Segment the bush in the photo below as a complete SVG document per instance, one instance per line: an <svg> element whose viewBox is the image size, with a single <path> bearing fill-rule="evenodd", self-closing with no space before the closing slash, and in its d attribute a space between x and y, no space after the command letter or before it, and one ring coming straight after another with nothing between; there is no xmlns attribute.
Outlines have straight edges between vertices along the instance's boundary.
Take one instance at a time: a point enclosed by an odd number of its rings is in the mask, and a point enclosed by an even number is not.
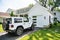
<svg viewBox="0 0 60 40"><path fill-rule="evenodd" d="M1 25L3 23L1 22L0 22Z"/></svg>
<svg viewBox="0 0 60 40"><path fill-rule="evenodd" d="M53 23L49 24L49 28L52 28L52 24Z"/></svg>
<svg viewBox="0 0 60 40"><path fill-rule="evenodd" d="M60 23L54 23L53 25L52 23L52 28L56 27L60 27Z"/></svg>
<svg viewBox="0 0 60 40"><path fill-rule="evenodd" d="M56 21L54 24L55 25L57 25Z"/></svg>

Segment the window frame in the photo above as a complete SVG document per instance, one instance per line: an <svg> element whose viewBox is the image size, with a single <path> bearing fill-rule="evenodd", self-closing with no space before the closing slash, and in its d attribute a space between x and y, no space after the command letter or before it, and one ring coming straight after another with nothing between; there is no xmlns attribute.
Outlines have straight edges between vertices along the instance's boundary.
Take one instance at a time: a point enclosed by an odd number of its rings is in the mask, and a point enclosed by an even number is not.
<svg viewBox="0 0 60 40"><path fill-rule="evenodd" d="M22 23L23 22L21 17L20 19L18 18L14 18L14 23ZM18 20L19 20L19 21L18 22Z"/></svg>

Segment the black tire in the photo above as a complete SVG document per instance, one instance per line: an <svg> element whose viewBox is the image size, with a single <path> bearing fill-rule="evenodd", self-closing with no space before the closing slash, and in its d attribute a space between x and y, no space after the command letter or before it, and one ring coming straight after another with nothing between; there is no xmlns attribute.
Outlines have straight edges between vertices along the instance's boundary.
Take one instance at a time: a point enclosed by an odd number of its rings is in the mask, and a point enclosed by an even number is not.
<svg viewBox="0 0 60 40"><path fill-rule="evenodd" d="M31 30L34 30L34 27L31 27Z"/></svg>
<svg viewBox="0 0 60 40"><path fill-rule="evenodd" d="M30 29L33 30L34 30L34 26L33 23Z"/></svg>
<svg viewBox="0 0 60 40"><path fill-rule="evenodd" d="M18 27L16 31L16 35L20 36L20 34L21 36L23 32L23 28L22 27Z"/></svg>

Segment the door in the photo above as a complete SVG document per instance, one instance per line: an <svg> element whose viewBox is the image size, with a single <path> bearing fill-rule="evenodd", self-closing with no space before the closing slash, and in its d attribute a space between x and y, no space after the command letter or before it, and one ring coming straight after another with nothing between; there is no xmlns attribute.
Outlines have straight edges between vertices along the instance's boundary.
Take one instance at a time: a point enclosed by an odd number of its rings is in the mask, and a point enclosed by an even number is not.
<svg viewBox="0 0 60 40"><path fill-rule="evenodd" d="M51 22L51 16L49 16L49 25Z"/></svg>
<svg viewBox="0 0 60 40"><path fill-rule="evenodd" d="M23 18L23 24L24 28L29 28L30 26L29 27L30 23L29 25L29 19L27 18Z"/></svg>
<svg viewBox="0 0 60 40"><path fill-rule="evenodd" d="M43 18L45 17L41 16L37 16L37 27L43 27L43 22L44 22Z"/></svg>

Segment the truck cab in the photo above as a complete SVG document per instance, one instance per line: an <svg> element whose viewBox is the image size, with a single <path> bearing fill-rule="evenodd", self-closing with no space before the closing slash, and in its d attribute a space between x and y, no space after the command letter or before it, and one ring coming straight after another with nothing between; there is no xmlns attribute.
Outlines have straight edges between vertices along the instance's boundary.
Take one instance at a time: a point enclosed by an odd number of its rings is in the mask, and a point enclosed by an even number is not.
<svg viewBox="0 0 60 40"><path fill-rule="evenodd" d="M31 18L19 17L10 17L12 18L7 18L3 19L3 29L9 33L12 32L16 33L17 35L21 35L23 32L23 30L29 28L33 30L33 26L32 19Z"/></svg>

